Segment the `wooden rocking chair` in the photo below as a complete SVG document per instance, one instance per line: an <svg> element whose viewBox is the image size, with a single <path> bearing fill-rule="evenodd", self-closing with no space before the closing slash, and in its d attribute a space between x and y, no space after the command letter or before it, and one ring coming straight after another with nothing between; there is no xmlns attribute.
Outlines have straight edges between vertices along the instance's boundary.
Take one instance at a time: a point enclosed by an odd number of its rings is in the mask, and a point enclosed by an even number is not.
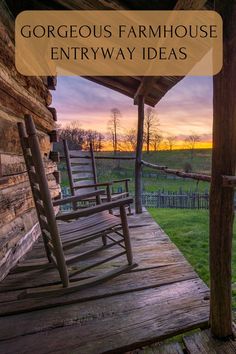
<svg viewBox="0 0 236 354"><path fill-rule="evenodd" d="M106 182L98 183L95 158L93 148L90 142L90 151L73 150L69 150L67 141L63 140L66 164L68 173L71 195L77 195L97 190L98 187L102 187L106 188L106 194L101 195L98 197L96 197L97 202L108 202L114 200L120 200L118 199L129 197L129 183L130 179L128 178ZM113 184L124 183L124 192L112 193L111 190ZM130 203L128 206L128 214L132 215ZM74 209L76 209L76 205L74 203Z"/></svg>
<svg viewBox="0 0 236 354"><path fill-rule="evenodd" d="M125 209L126 205L132 203L132 198L127 198L116 201L106 203L75 211L55 214L54 207L64 204L75 202L84 198L100 196L104 191L98 190L75 196L58 200L52 201L49 188L34 122L30 115L25 115L25 121L26 131L23 123L18 123L18 130L34 200L48 261L43 264L35 265L35 263L22 265L20 270L35 269L45 267L56 267L59 273L62 285L56 285L29 289L20 296L42 296L50 294L69 292L99 283L115 276L130 269L134 266L133 262L129 231ZM120 257L125 254L128 264L119 266L114 270L106 271L105 274L93 276L82 280L76 279L74 276L117 257ZM91 265L69 271L68 264L93 256L98 252L114 246L121 246L123 250L118 253ZM64 252L73 247L78 246L93 240L97 238L103 239L101 245L102 246L90 249L85 252L66 257ZM109 209L120 207L120 218L114 216L109 213Z"/></svg>

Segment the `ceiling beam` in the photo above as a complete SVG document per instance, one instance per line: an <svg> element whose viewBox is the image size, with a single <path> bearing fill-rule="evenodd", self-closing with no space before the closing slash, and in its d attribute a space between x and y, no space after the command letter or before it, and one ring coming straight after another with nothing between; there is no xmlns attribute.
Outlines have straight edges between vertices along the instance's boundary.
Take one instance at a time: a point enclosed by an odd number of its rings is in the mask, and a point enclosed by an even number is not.
<svg viewBox="0 0 236 354"><path fill-rule="evenodd" d="M199 10L203 8L207 2L207 0L178 0L178 1L174 9L175 10Z"/></svg>
<svg viewBox="0 0 236 354"><path fill-rule="evenodd" d="M148 95L150 91L153 87L155 81L155 77L153 76L144 76L134 96L134 104L136 105L138 104L139 96L143 96L144 98Z"/></svg>

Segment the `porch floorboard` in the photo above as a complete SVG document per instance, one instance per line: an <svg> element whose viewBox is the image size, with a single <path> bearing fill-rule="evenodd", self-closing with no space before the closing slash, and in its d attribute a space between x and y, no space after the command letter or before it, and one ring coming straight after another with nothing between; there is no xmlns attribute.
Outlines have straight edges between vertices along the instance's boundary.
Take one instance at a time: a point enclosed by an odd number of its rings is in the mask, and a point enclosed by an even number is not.
<svg viewBox="0 0 236 354"><path fill-rule="evenodd" d="M51 297L19 299L17 297L25 288L46 285L58 282L57 272L53 269L31 271L18 273L12 271L0 285L0 353L7 353L79 353L83 354L116 353L132 350L195 328L202 328L207 326L209 314L209 290L176 247L164 232L151 217L147 211L141 215L133 215L128 218L130 227L135 262L139 265L131 271L100 285L69 294ZM25 262L44 257L42 242L38 242L30 252ZM113 263L102 267L116 266L115 260ZM80 265L88 264L88 261L80 261ZM92 260L99 260L99 256L94 256Z"/></svg>

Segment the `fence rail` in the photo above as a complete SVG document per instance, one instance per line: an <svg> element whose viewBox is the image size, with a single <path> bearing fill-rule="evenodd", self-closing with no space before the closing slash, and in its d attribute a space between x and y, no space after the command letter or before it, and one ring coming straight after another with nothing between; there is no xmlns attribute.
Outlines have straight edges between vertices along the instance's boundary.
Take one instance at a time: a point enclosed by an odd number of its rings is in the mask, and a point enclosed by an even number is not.
<svg viewBox="0 0 236 354"><path fill-rule="evenodd" d="M202 193L194 192L182 192L181 190L177 192L164 191L150 192L142 192L142 202L143 206L147 207L156 208L172 208L193 209L208 209L209 205L209 192ZM67 197L71 195L68 187L63 187L62 190L63 197ZM68 204L68 205L63 206L63 210L68 210L72 207Z"/></svg>
<svg viewBox="0 0 236 354"><path fill-rule="evenodd" d="M147 207L158 208L169 208L192 209L208 209L209 205L209 193L204 193L182 192L183 193L166 191L165 192L161 191L156 192L148 193L142 193L142 202L143 206Z"/></svg>
<svg viewBox="0 0 236 354"><path fill-rule="evenodd" d="M142 161L142 165L143 165L150 168L162 171L168 174L175 175L184 178L188 178L200 181L205 181L210 182L211 180L211 176L205 174L195 173L189 173L177 170L171 169L165 166L160 166L155 164L149 163L143 160Z"/></svg>
<svg viewBox="0 0 236 354"><path fill-rule="evenodd" d="M98 160L135 160L135 156L111 156L103 155L101 156L95 156L95 159ZM79 157L82 159L87 159L91 158L91 155L83 155ZM62 154L60 154L60 157L63 161L65 158L66 157ZM77 156L73 156L73 154L70 156L74 157L78 157Z"/></svg>

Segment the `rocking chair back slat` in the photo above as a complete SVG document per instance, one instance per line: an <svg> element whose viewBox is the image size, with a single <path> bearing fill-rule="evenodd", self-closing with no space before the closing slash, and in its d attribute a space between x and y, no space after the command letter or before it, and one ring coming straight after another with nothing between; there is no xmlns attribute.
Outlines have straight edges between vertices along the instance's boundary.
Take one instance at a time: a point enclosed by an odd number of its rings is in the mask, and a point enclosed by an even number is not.
<svg viewBox="0 0 236 354"><path fill-rule="evenodd" d="M98 185L106 185L106 194L97 198L96 199L96 203L99 204L105 201L117 200L122 198L129 197L129 178L102 183L98 183L98 179L97 174L95 158L92 142L90 142L90 147L89 151L73 150L69 150L67 141L63 140L67 170L69 178L70 190L72 195L79 195L86 192L90 192L97 189ZM115 191L111 189L111 185L117 185L117 183L121 183L124 187L124 190L120 191ZM129 214L132 214L131 208L129 204L128 208ZM88 184L94 184L95 186L88 188ZM72 206L76 209L76 203Z"/></svg>
<svg viewBox="0 0 236 354"><path fill-rule="evenodd" d="M83 166L83 170L81 172L80 166L75 165L71 165L71 172L78 173L93 173L92 168L92 166L88 165Z"/></svg>
<svg viewBox="0 0 236 354"><path fill-rule="evenodd" d="M75 173L73 174L73 178L75 181L82 180L91 179L93 178L93 174L88 172L83 172L79 173Z"/></svg>
<svg viewBox="0 0 236 354"><path fill-rule="evenodd" d="M91 165L91 160L88 158L81 158L71 157L70 155L70 161L72 165L74 164L78 164L83 166L84 165Z"/></svg>
<svg viewBox="0 0 236 354"><path fill-rule="evenodd" d="M34 124L31 116L26 114L25 118L26 132L23 123L18 123L18 128L23 152L27 169L35 205L37 212L41 229L43 234L43 229L47 229L50 240L44 239L44 243L49 261L55 263L59 271L63 286L68 287L69 285L69 278L64 255L58 229L54 210L51 197L42 157L40 150L39 142Z"/></svg>
<svg viewBox="0 0 236 354"><path fill-rule="evenodd" d="M93 191L97 189L96 187L87 187L88 185L97 183L96 171L96 167L95 163L94 156L91 152L76 150L69 150L67 141L63 140L65 154L68 173L69 179L70 188L73 195L78 195Z"/></svg>
<svg viewBox="0 0 236 354"><path fill-rule="evenodd" d="M84 157L88 155L88 154L86 155L84 151L78 150L70 150L70 157Z"/></svg>

